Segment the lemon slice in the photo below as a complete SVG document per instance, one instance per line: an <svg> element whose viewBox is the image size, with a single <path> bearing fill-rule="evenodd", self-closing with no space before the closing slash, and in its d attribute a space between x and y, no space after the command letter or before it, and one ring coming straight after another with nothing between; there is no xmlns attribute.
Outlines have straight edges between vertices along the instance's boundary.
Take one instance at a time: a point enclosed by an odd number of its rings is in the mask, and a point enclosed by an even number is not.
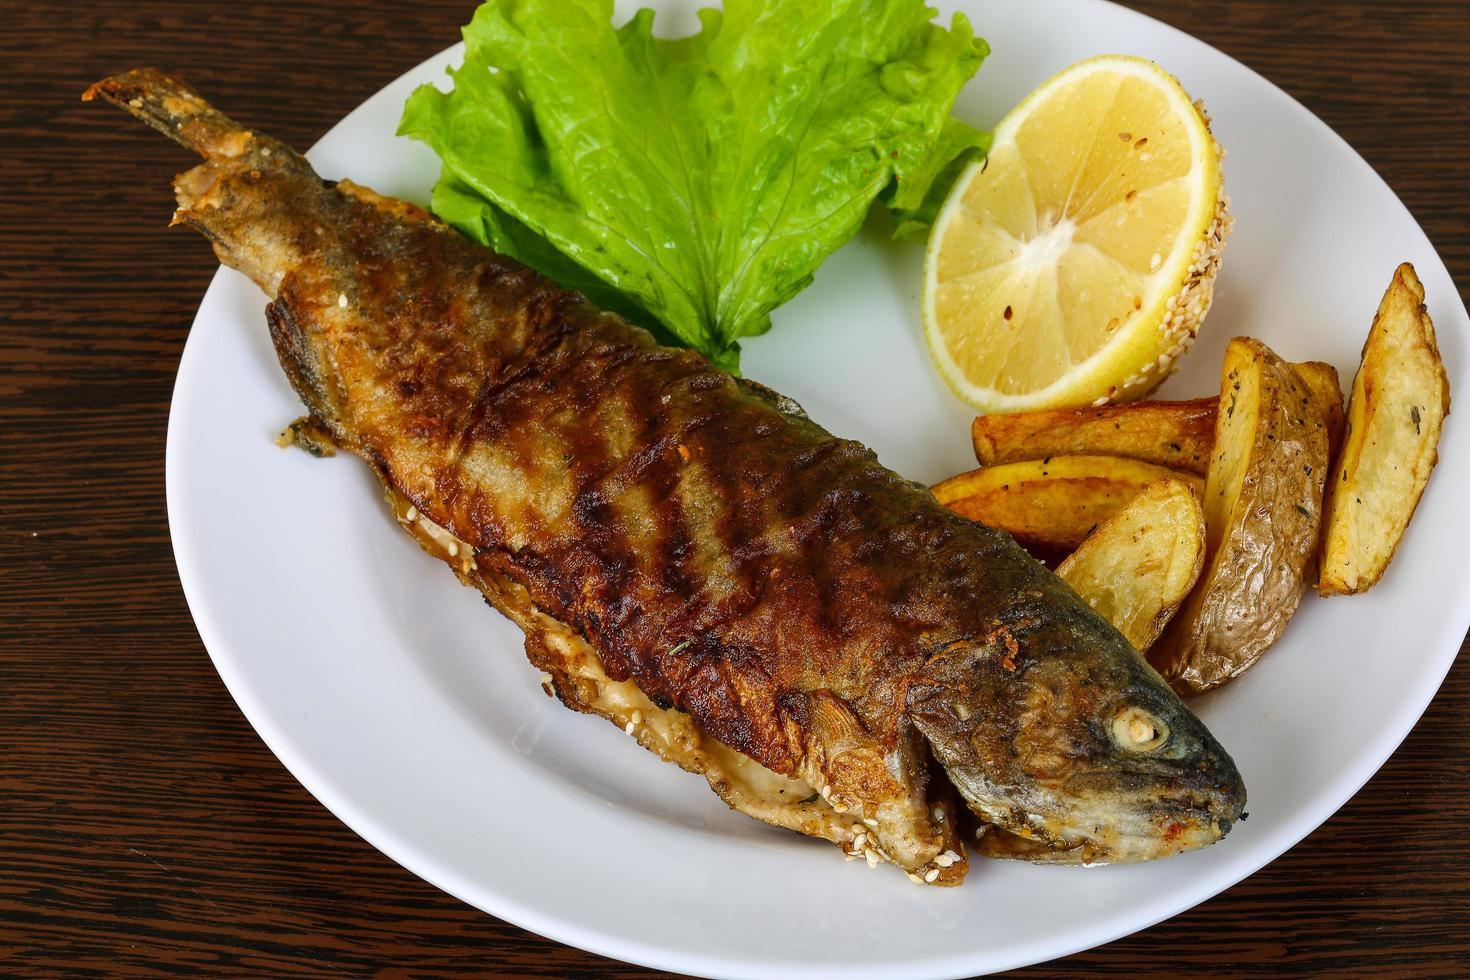
<svg viewBox="0 0 1470 980"><path fill-rule="evenodd" d="M998 124L989 156L960 175L931 231L925 263L923 313L927 341L937 368L958 396L983 413L1134 400L1160 385L1192 341L1211 303L1213 286L1230 221L1220 167L1221 152L1204 113L1173 77L1149 60L1116 54L1078 62L1041 85Z"/></svg>

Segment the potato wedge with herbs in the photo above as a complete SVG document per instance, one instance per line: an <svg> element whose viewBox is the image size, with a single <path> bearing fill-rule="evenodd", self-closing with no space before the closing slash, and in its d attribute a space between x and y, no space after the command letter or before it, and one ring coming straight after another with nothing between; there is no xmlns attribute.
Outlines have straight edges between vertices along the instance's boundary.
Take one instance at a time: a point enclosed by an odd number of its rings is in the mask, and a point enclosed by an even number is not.
<svg viewBox="0 0 1470 980"><path fill-rule="evenodd" d="M1182 695L1198 694L1224 683L1250 667L1278 639L1298 604L1312 569L1320 527L1323 487L1328 465L1328 433L1321 408L1299 373L1258 340L1236 337L1226 350L1214 450L1205 488L1206 560L1199 584L1148 653L1148 659Z"/></svg>
<svg viewBox="0 0 1470 980"><path fill-rule="evenodd" d="M1218 396L1183 401L1146 401L1099 407L1066 408L976 417L972 424L972 443L978 460L983 466L1064 454L1104 454L1124 456L1205 476L1213 446ZM1344 414L1340 384L1336 369L1322 361L1292 364L1325 409L1334 448L1340 440Z"/></svg>
<svg viewBox="0 0 1470 980"><path fill-rule="evenodd" d="M1322 413L1328 431L1329 445L1329 458L1335 458L1342 441L1345 427L1345 412L1341 387L1338 372L1334 367L1323 362L1312 361L1291 364L1310 390Z"/></svg>
<svg viewBox="0 0 1470 980"><path fill-rule="evenodd" d="M1214 435L1214 418L1218 399L1212 397L1186 401L1161 401L978 416L972 424L972 440L977 459L984 466L1065 454L1105 454L1129 457L1203 476L1206 472Z"/></svg>
<svg viewBox="0 0 1470 980"><path fill-rule="evenodd" d="M1410 264L1399 266L1374 318L1353 384L1348 411L1347 439L1332 471L1325 511L1323 549L1318 589L1321 595L1353 594L1368 589L1383 576L1437 461L1437 444L1450 401L1448 378L1437 347L1434 328L1424 303L1424 289Z"/></svg>
<svg viewBox="0 0 1470 980"><path fill-rule="evenodd" d="M1162 479L1178 479L1197 493L1203 492L1203 482L1195 475L1120 456L1096 455L1057 455L1046 459L1022 461L981 468L949 478L932 489L939 502L966 517L1011 533L1021 544L1034 548L1070 551L1078 547L1093 530L1124 507L1143 490Z"/></svg>
<svg viewBox="0 0 1470 980"><path fill-rule="evenodd" d="M1170 478L1147 487L1122 509L1102 523L1055 571L1095 609L1127 637L1137 650L1146 651L1191 591L1203 567L1206 535L1203 512L1195 491L1185 483Z"/></svg>

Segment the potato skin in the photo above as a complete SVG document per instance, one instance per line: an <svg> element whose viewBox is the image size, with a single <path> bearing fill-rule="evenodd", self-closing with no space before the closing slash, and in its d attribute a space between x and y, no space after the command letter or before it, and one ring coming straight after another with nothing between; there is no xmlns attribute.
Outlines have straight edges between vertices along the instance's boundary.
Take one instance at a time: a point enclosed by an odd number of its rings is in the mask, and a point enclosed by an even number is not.
<svg viewBox="0 0 1470 980"><path fill-rule="evenodd" d="M1450 405L1448 378L1438 350L1434 328L1424 303L1424 290L1411 264L1405 263L1398 267L1374 318L1354 381L1348 411L1348 437L1334 465L1327 491L1318 592L1324 596L1360 593L1375 584L1386 571L1436 464L1438 439Z"/></svg>
<svg viewBox="0 0 1470 980"><path fill-rule="evenodd" d="M1328 431L1320 403L1297 372L1261 342L1250 338L1235 338L1228 347L1224 363L1220 412L1204 503L1207 528L1207 552L1204 572L1193 593L1149 652L1148 659L1181 695L1194 695L1220 685L1247 669L1278 639L1298 605L1312 568L1320 526L1323 489L1328 467Z"/></svg>

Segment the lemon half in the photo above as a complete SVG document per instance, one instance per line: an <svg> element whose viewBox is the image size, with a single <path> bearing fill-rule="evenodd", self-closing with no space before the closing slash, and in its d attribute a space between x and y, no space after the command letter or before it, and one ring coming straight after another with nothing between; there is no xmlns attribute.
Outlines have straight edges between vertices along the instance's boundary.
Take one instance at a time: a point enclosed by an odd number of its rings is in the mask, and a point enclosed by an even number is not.
<svg viewBox="0 0 1470 980"><path fill-rule="evenodd" d="M931 231L924 270L923 317L928 345L937 368L957 395L983 413L1134 400L1147 394L1166 378L1195 337L1212 301L1214 281L1231 221L1220 166L1222 151L1210 132L1208 118L1175 78L1147 59L1112 54L1077 63L1043 83L1000 122L988 158L969 167L956 182Z"/></svg>

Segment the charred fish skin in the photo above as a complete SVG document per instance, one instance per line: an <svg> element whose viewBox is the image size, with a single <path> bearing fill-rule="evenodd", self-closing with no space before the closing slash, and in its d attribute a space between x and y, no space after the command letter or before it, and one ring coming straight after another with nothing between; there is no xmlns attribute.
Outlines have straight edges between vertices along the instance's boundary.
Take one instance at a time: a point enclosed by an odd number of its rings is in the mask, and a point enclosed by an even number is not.
<svg viewBox="0 0 1470 980"><path fill-rule="evenodd" d="M803 779L882 846L883 856L929 880L952 884L964 872L942 818L951 784L976 814L1047 852L1090 861L1148 859L1223 837L1244 806L1244 788L1229 755L1118 633L1004 534L962 519L886 468L862 445L834 437L764 389L735 381L693 352L660 347L646 332L446 228L420 209L346 182L326 183L288 146L234 124L175 78L144 69L101 81L87 93L114 102L206 158L176 180L176 221L201 230L224 262L248 274L271 298L267 319L282 366L319 427L366 462L423 517L465 544L479 573L522 589L536 610L584 638L611 679L632 682L655 704L687 712L703 733L780 775Z"/></svg>

